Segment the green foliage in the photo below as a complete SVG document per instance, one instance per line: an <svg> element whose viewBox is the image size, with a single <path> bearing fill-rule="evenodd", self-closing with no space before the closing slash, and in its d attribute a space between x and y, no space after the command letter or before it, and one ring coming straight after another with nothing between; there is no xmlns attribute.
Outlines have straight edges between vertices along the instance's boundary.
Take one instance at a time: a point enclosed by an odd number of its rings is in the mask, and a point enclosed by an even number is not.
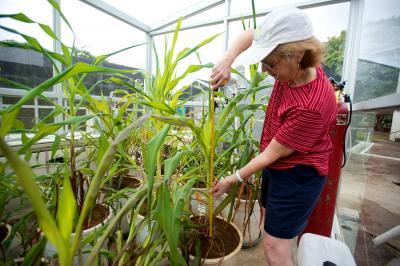
<svg viewBox="0 0 400 266"><path fill-rule="evenodd" d="M216 143L229 142L232 148L220 154L214 162L210 161L211 116L209 107L200 123L188 118L176 115L176 109L184 104L179 98L188 87L180 85L187 76L204 68L211 68L212 64L189 65L182 73L177 73L177 66L186 57L197 54L199 49L217 38L219 34L213 35L190 48L175 52L182 19L177 24L170 46L167 42L164 56L160 63L154 43L152 44L156 55L156 74L143 73L146 88L139 82L128 77L134 71L102 67L101 63L114 54L138 46L134 45L112 53L95 57L89 53L61 44L61 53L56 53L45 49L36 38L0 25L3 30L22 36L26 43L2 41L0 45L36 51L44 55L56 69L55 75L42 83L32 87L2 78L1 82L6 82L27 93L15 104L0 111L2 122L0 130L0 149L7 158L6 164L0 165L3 171L10 164L18 181L31 201L46 238L56 246L60 265L71 265L73 256L80 252L80 247L89 241L96 241L85 265L92 265L99 255L102 245L114 232L120 220L140 202L147 200L148 225L151 236L146 241L146 249L141 250L144 264L154 263L168 252L171 264L178 265L185 263L179 249L183 229L182 221L188 216L187 205L193 184L203 177L211 163L222 176L228 170L234 148L252 146L253 142L244 138L233 126L234 118L245 112L260 109L261 105L255 102L245 106L239 106L240 101L263 88L259 85L264 76L253 69L250 89L241 93L225 106L219 114L216 126ZM116 213L100 237L94 236L83 240L81 235L85 219L91 214L101 187L117 173L122 173L135 163L128 149L131 145L142 146L141 153L146 179L145 185L134 192ZM42 180L33 174L32 167L18 158L18 154L25 154L27 160L31 159L33 145L49 135L56 136L51 147L51 158L55 157L57 152L63 151L65 161L58 172L49 174L58 189L47 200L39 187L43 185ZM25 130L16 118L22 106L36 98L47 100L54 105L54 111L30 130ZM189 126L194 136L194 141L181 147L179 153L177 147L170 148L174 154L168 154L169 159L163 160L164 142L171 138L170 131ZM118 111L106 97L95 98L90 95L98 84L112 82L120 88L117 92L123 95L118 103ZM61 84L69 108L65 109L47 98L42 93L55 84ZM95 128L101 136L97 139L82 131L82 148L77 147L74 132L89 119L95 119ZM60 42L49 26L38 23L23 14L0 15L22 23L36 24L53 40ZM21 132L22 146L15 154L4 142L4 137L11 132ZM87 88L85 81L90 73L107 73L106 80L95 80L93 87ZM83 178L76 179L76 170L86 171L89 186L82 194L76 195L79 187L83 187ZM139 114L127 113L127 109L131 104L146 106L146 115L138 119ZM86 168L79 166L77 156L86 149L92 149L91 158L82 160ZM37 258L46 243L41 241L28 256ZM53 0L47 0L59 13L73 33L57 2ZM116 232L119 252L124 253L121 234ZM61 122L48 123L48 120L60 115L64 117ZM55 203L58 211L53 213L46 204ZM244 128L251 116L244 116L240 129ZM78 115L81 108L91 111L91 115ZM149 120L155 126L143 129L142 125ZM69 127L69 136L58 131L64 127ZM249 152L242 155L241 163L251 156ZM88 58L90 62L78 62L80 57ZM88 168L96 160L96 171ZM143 132L143 140L137 135L139 128ZM162 248L156 253L159 244ZM108 256L113 257L110 252L106 252ZM165 168L161 176L161 167Z"/></svg>
<svg viewBox="0 0 400 266"><path fill-rule="evenodd" d="M337 36L329 37L327 43L326 41L325 54L325 63L337 76L341 76L341 72L343 67L344 52L345 46L346 31L344 30Z"/></svg>
<svg viewBox="0 0 400 266"><path fill-rule="evenodd" d="M24 189L38 218L41 229L48 239L56 246L58 253L60 264L66 266L71 264L71 253L67 243L64 238L59 229L56 225L46 207L42 199L40 190L34 180L35 175L29 165L20 159L14 151L5 143L3 138L0 138L0 149L7 159L8 162L16 174L16 178L18 182Z"/></svg>

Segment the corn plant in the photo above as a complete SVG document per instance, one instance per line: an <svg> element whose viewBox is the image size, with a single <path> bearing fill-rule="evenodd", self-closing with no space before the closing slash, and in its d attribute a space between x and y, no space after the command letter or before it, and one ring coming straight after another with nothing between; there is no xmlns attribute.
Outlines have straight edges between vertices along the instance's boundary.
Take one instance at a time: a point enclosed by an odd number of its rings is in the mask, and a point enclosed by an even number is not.
<svg viewBox="0 0 400 266"><path fill-rule="evenodd" d="M89 202L95 197L93 190L97 193L98 189L89 188L87 195L77 194L78 189L84 187L78 183L76 173L76 155L74 131L82 123L95 117L102 119L107 115L103 102L93 98L90 93L95 86L107 80L100 80L92 88L86 88L83 82L89 73L126 74L133 72L129 70L122 70L102 67L98 66L110 56L136 46L132 46L113 53L99 56L90 64L82 62L75 62L76 49L67 47L59 40L49 26L38 23L21 13L0 15L0 18L9 18L24 23L37 24L49 36L61 45L62 53L57 53L47 50L33 37L4 26L0 26L4 30L20 36L25 39L26 43L20 43L0 42L0 45L36 51L46 56L53 65L55 70L55 75L51 78L32 88L28 86L0 77L1 81L12 85L17 88L28 92L15 104L0 111L2 121L0 129L0 135L2 139L9 133L16 132L21 133L22 146L16 153L24 156L27 161L31 156L31 147L40 140L49 135L55 135L55 140L51 148L53 158L60 146L62 138L69 143L68 165L63 177L71 177L71 182L63 181L63 191L68 191L71 184L75 200L79 200L78 209L82 211L76 232L78 237L73 247L72 252L76 251L81 229L81 221L90 211L87 206L91 208ZM43 99L53 104L55 108L53 112L40 122L36 124L29 130L23 128L23 124L16 118L22 106L36 97ZM61 82L66 99L70 105L68 110L50 100L42 94L48 88ZM60 250L60 260L67 262L70 254L64 250L65 246L61 243L52 226L51 242ZM106 150L115 149L115 146L106 145L107 149L98 156L99 167L91 182L96 188L101 177L96 174L100 171L103 175L107 172L100 169L102 158L107 155ZM57 10L73 33L71 27L55 1L47 1ZM78 116L77 111L82 106L92 111L93 115ZM60 122L48 123L49 119L59 115L63 115L67 118ZM70 138L63 134L57 132L66 126L70 127ZM36 207L41 210L41 219L48 218L44 213L42 204ZM118 139L118 145L125 141L126 137ZM27 132L34 134L32 138L27 137ZM70 196L65 196L71 204ZM76 99L79 99L79 103L75 104ZM61 63L62 69L57 64ZM118 137L114 137L115 142ZM64 201L60 200L60 204Z"/></svg>
<svg viewBox="0 0 400 266"><path fill-rule="evenodd" d="M173 157L165 161L164 168L164 178L163 182L155 181L156 165L156 157L170 129L168 124L155 136L147 143L144 151L145 155L145 162L144 167L146 174L146 182L145 186L139 189L138 192L131 196L124 205L110 222L103 235L97 242L90 254L87 264L88 266L94 260L107 237L114 229L122 217L134 207L144 197L146 198L148 207L147 214L147 223L149 227L151 226L152 213L154 213L155 217L159 222L160 226L164 232L164 236L159 237L157 243L147 243L149 251L153 249L159 244L166 240L169 244L170 248L177 250L177 242L176 238L180 236L174 232L178 232L181 214L183 199L179 198L178 201L181 202L177 205L173 204L169 196L168 184L171 177L174 173L178 165L183 154L179 152ZM157 260L154 255L159 259L162 255L149 252L137 259L140 261L153 261L153 263ZM133 238L133 231L131 230L127 243L118 257L123 262L129 241ZM155 212L151 211L153 193L153 189L157 190L157 200ZM174 261L181 261L178 255L171 251L171 259ZM156 233L157 228L149 228L149 232ZM174 215L171 217L171 212ZM151 234L148 239L151 239Z"/></svg>
<svg viewBox="0 0 400 266"><path fill-rule="evenodd" d="M181 60L189 56L194 53L203 46L209 43L221 34L216 34L207 38L191 48L186 48L180 51L175 56L175 49L181 24L182 18L180 18L177 23L172 39L171 46L165 39L165 53L161 64L159 59L157 50L154 44L152 44L155 56L156 68L156 73L153 75L149 73L142 72L145 82L146 90L144 90L143 85L136 82L133 85L116 77L112 78L112 81L118 84L126 86L128 90L133 92L127 95L127 97L131 96L137 98L137 103L152 108L157 115L172 115L176 114L176 110L183 105L185 101L180 101L179 98L182 94L189 86L181 86L180 83L188 74L194 73L205 67L210 67L210 64L200 65L189 65L183 73L177 73L177 67ZM159 154L157 158L157 178L161 181L161 155ZM155 121L155 132L159 132L162 127L162 123Z"/></svg>
<svg viewBox="0 0 400 266"><path fill-rule="evenodd" d="M78 223L75 229L75 239L71 239L71 234L73 230L74 222L76 211L76 204L69 178L64 178L63 188L60 200L60 207L57 216L58 227L47 209L41 197L40 191L34 180L35 175L28 164L18 158L18 155L7 145L2 137L0 140L0 149L7 159L7 161L15 172L18 183L24 188L25 192L30 200L38 218L41 229L45 235L56 247L58 254L60 265L71 265L73 257L80 241L80 236L85 218L91 208L95 202L104 175L109 168L119 143L125 140L129 135L131 130L141 125L148 117L145 116L133 123L120 133L109 147L104 155L93 179L89 187L82 210L80 214ZM73 241L72 247L69 242Z"/></svg>
<svg viewBox="0 0 400 266"><path fill-rule="evenodd" d="M258 109L263 111L266 105L264 101L268 101L268 97L266 96L256 99L256 94L261 91L257 89L253 90L253 88L259 88L261 89L271 87L271 85L262 86L262 81L267 77L265 73L258 72L259 63L249 66L250 80L246 80L249 85L248 89L253 91L250 95L250 105L255 107L250 114L247 112L238 113L237 117L239 118L240 126L235 131L233 139L236 139L238 146L231 142L230 151L230 155L234 148L239 151L240 156L235 156L234 164L229 166L237 170L244 166L255 156L258 151L259 141L254 139L253 131L255 118L253 113ZM234 199L237 195L237 200L236 207L234 205L234 200L231 201L228 219L229 221L235 216L239 206L241 196L244 192L248 192L249 206L246 202L246 210L247 216L243 222L243 228L248 228L250 217L253 212L255 201L258 197L260 182L260 175L258 172L254 181L250 180L242 183L231 191L228 198ZM242 20L243 31L252 27L256 30L256 17L254 0L251 0L252 4L253 17L252 15L253 26L251 24L250 19L247 27L243 19Z"/></svg>

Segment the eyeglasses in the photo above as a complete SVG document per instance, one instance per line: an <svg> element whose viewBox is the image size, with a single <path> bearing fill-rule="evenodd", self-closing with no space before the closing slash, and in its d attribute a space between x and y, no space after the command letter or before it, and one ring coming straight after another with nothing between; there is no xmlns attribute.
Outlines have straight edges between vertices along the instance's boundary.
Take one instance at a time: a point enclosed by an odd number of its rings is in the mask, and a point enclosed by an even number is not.
<svg viewBox="0 0 400 266"><path fill-rule="evenodd" d="M265 62L267 61L265 57L261 62L263 67L266 67L264 68L268 71L273 70L274 67L280 63L283 59L284 58L282 58L276 62L274 63L269 63Z"/></svg>
<svg viewBox="0 0 400 266"><path fill-rule="evenodd" d="M281 56L279 56L279 60L277 62L273 63L267 63L267 61L265 57L261 62L263 67L269 72L273 71L274 67L275 67L279 64L285 59L289 60L290 59L292 55L290 54L284 54Z"/></svg>

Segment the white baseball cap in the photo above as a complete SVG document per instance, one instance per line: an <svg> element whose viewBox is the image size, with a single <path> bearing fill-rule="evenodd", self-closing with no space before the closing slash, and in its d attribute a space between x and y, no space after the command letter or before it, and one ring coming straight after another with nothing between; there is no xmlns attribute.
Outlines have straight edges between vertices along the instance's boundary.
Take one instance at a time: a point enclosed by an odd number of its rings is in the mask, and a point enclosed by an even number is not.
<svg viewBox="0 0 400 266"><path fill-rule="evenodd" d="M243 65L246 65L258 63L268 55L280 44L291 42L304 40L313 37L313 29L311 20L303 11L297 8L278 8L266 15L264 20L260 26L254 31L254 38L251 46L237 57L235 63Z"/></svg>

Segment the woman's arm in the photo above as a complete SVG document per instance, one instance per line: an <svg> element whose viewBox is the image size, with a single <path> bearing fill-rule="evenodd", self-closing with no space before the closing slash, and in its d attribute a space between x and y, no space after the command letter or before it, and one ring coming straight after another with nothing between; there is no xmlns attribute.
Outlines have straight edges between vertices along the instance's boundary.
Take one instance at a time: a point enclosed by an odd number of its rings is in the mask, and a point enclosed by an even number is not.
<svg viewBox="0 0 400 266"><path fill-rule="evenodd" d="M248 29L240 34L234 41L228 50L223 56L215 65L212 71L211 78L211 83L213 88L217 88L224 85L224 83L230 79L230 69L232 64L237 57L244 51L249 48L253 41L254 29Z"/></svg>
<svg viewBox="0 0 400 266"><path fill-rule="evenodd" d="M294 152L294 150L283 145L277 142L274 138L272 140L265 150L260 154L254 158L245 166L238 171L240 176L244 180L253 174L263 169L274 162L279 159L287 156ZM219 196L228 191L231 186L238 181L238 180L235 174L230 176L223 179L216 184L211 191L215 196Z"/></svg>

